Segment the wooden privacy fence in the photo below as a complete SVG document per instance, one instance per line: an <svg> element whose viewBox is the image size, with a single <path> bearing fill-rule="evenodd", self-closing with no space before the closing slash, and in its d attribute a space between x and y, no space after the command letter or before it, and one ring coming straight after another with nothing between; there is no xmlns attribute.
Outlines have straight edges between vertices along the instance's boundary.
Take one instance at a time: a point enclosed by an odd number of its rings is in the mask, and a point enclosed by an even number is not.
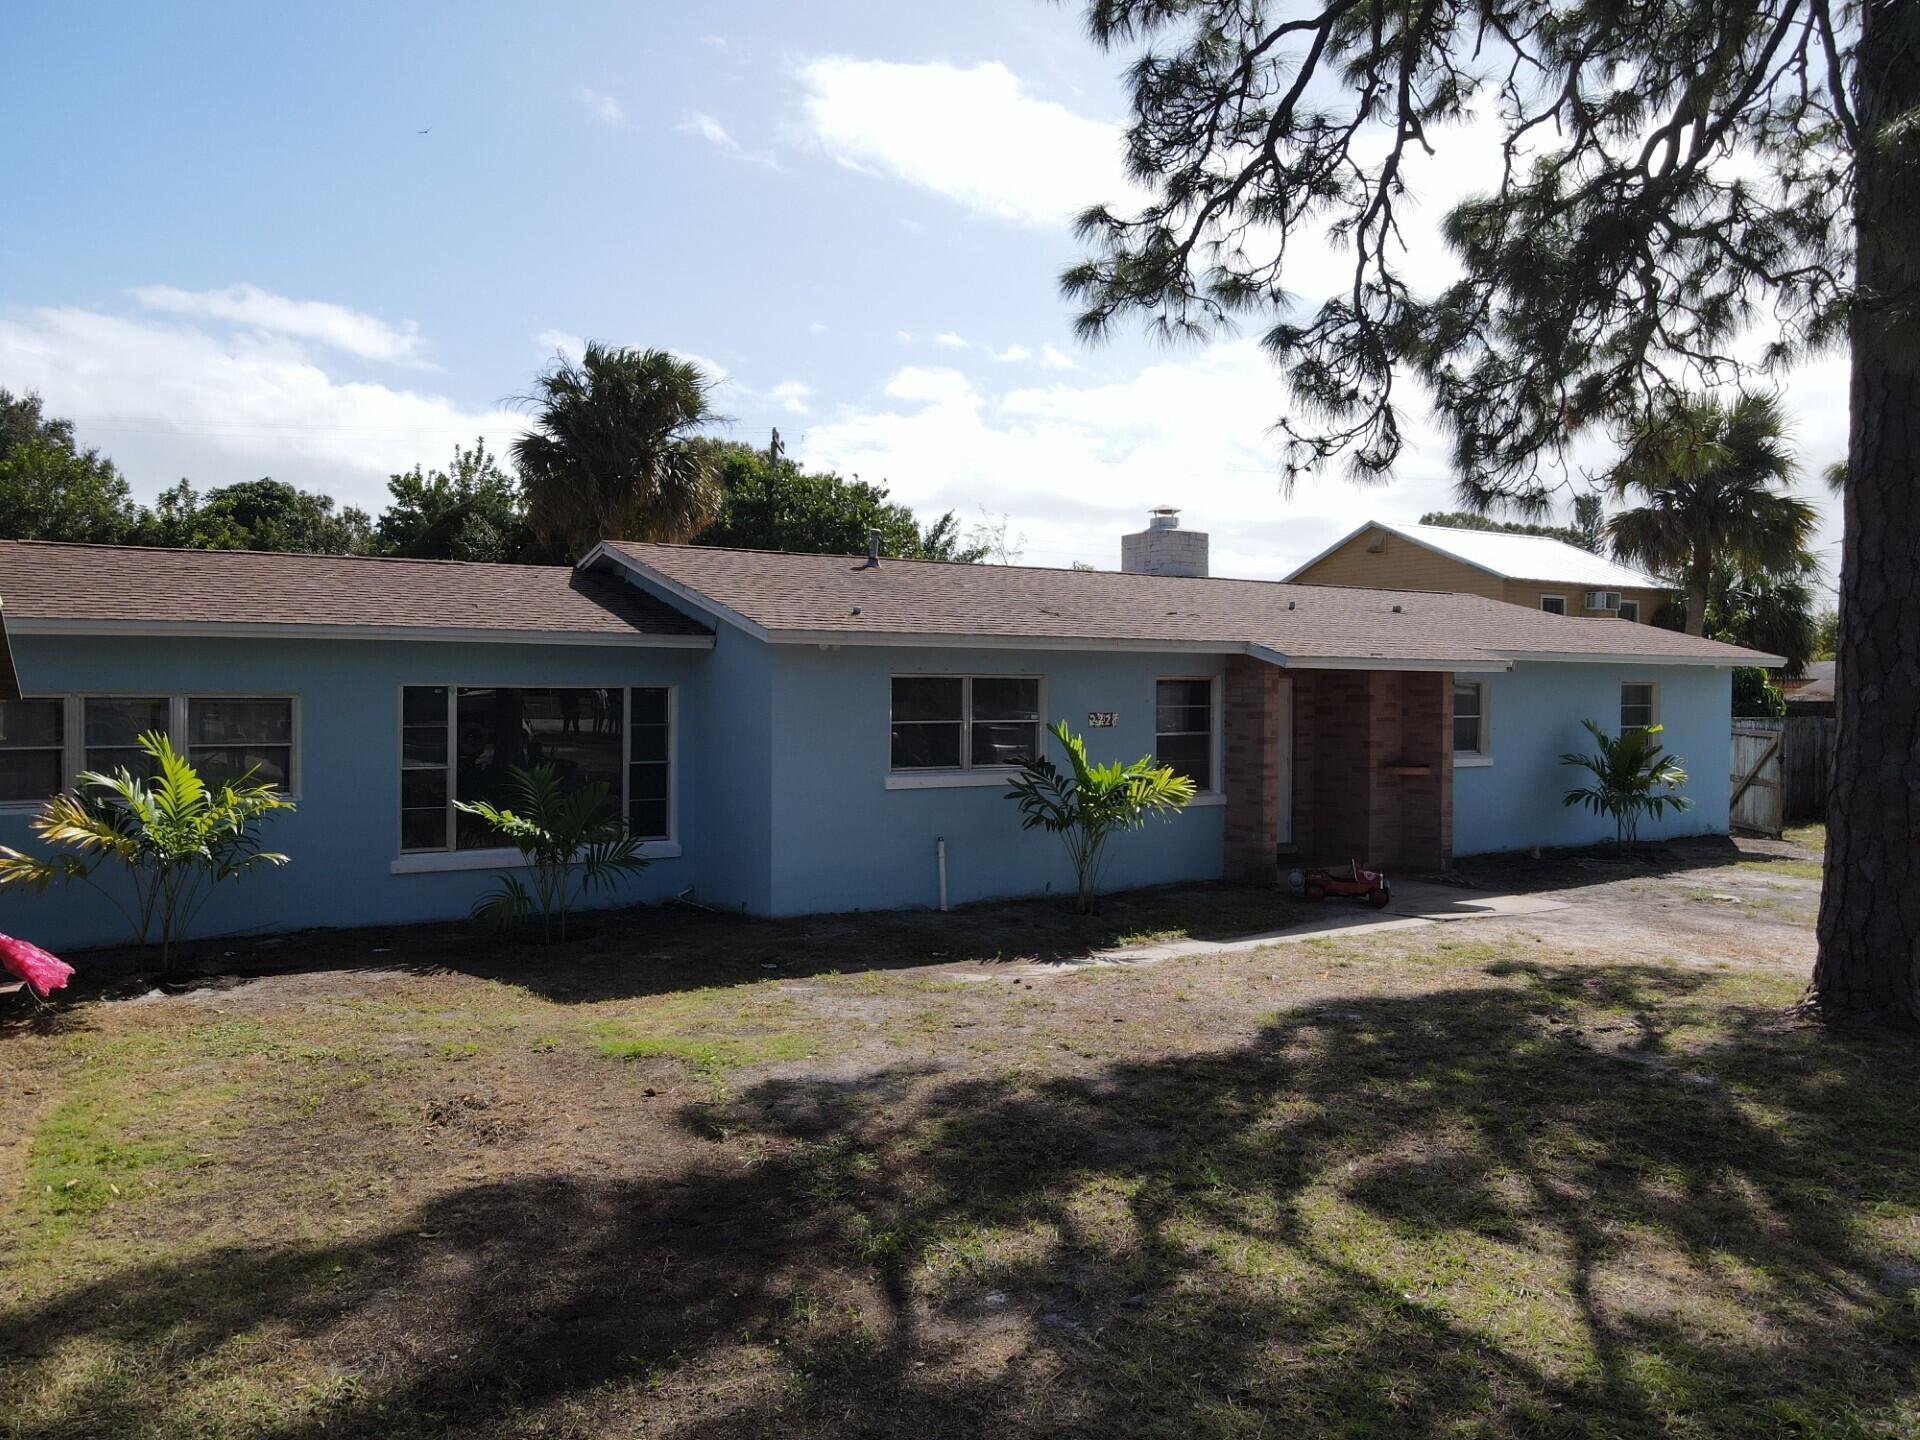
<svg viewBox="0 0 1920 1440"><path fill-rule="evenodd" d="M1733 722L1732 743L1730 827L1778 837L1787 825L1824 819L1834 722L1830 717L1792 716L1781 719L1738 719Z"/></svg>

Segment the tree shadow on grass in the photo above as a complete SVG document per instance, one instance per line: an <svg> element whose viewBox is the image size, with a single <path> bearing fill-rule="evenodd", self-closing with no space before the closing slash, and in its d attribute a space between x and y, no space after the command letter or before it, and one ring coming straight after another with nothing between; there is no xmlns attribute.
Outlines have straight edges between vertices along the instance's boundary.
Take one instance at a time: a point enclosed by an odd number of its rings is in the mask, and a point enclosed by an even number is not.
<svg viewBox="0 0 1920 1440"><path fill-rule="evenodd" d="M1542 1435L1868 1433L1920 1387L1920 1318L1902 1290L1917 1283L1874 1217L1920 1190L1913 1097L1920 1065L1910 1048L1803 1032L1696 997L1702 979L1653 969L1526 965L1489 987L1350 999L1278 1014L1246 1045L1052 1072L964 1078L909 1067L843 1080L770 1079L682 1116L715 1142L712 1163L659 1179L535 1176L460 1189L425 1204L401 1227L355 1244L236 1250L121 1272L0 1320L9 1439L208 1432L270 1437L639 1432L674 1435ZM216 1379L238 1371L280 1390L250 1420ZM295 1393L276 1356L314 1356L334 1381Z"/></svg>

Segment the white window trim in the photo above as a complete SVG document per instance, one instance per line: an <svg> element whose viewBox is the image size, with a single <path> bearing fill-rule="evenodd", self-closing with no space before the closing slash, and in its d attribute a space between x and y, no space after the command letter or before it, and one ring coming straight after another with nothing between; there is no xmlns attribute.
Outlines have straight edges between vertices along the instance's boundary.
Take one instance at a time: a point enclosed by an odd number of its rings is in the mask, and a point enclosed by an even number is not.
<svg viewBox="0 0 1920 1440"><path fill-rule="evenodd" d="M1615 716L1618 733L1624 733L1627 728L1621 713L1624 709L1624 690L1629 686L1646 686L1650 693L1648 729L1661 724L1661 699L1659 682L1646 679L1628 679L1620 682L1620 690L1616 697L1616 711Z"/></svg>
<svg viewBox="0 0 1920 1440"><path fill-rule="evenodd" d="M1568 595L1556 593L1541 593L1540 598L1539 609L1544 613L1555 614L1563 618L1569 614ZM1548 609L1548 601L1559 601L1560 609L1556 611Z"/></svg>
<svg viewBox="0 0 1920 1440"><path fill-rule="evenodd" d="M635 689L665 689L667 693L668 755L668 835L642 841L642 854L651 859L680 857L679 753L679 684L654 685L641 683L605 686L555 682L544 683L431 680L403 682L395 688L394 731L394 856L389 873L404 874L483 869L517 868L523 865L519 852L510 847L463 850L455 849L457 833L454 808L454 759L457 736L457 692L461 689L553 690L558 689L618 689L621 695L622 717L619 805L623 821L629 812L631 767L631 691ZM412 688L444 688L447 693L447 849L406 851L402 846L403 825L400 778L405 766L405 690Z"/></svg>
<svg viewBox="0 0 1920 1440"><path fill-rule="evenodd" d="M1226 799L1224 787L1224 772L1223 677L1219 675L1187 675L1156 675L1153 680L1151 712L1154 719L1155 758L1158 763L1158 685L1163 681L1205 681L1209 687L1209 772L1213 783L1205 789L1198 789L1190 805L1224 804Z"/></svg>
<svg viewBox="0 0 1920 1440"><path fill-rule="evenodd" d="M912 790L1001 786L1022 772L1020 766L976 766L971 763L971 729L973 725L972 685L976 679L1036 680L1037 686L1035 730L1037 752L1044 755L1047 736L1048 684L1045 674L1001 672L941 672L909 671L889 673L884 784L886 790ZM959 767L895 769L892 764L891 744L893 683L902 679L962 680L962 763Z"/></svg>
<svg viewBox="0 0 1920 1440"><path fill-rule="evenodd" d="M1471 750L1454 749L1452 763L1456 769L1489 767L1494 763L1491 751L1491 719L1490 686L1485 680L1460 681L1456 679L1453 685L1456 691L1463 686L1472 686L1478 689L1480 697L1479 747ZM1452 718L1450 713L1450 730Z"/></svg>
<svg viewBox="0 0 1920 1440"><path fill-rule="evenodd" d="M73 791L79 774L86 769L84 734L84 702L89 699L159 699L168 703L168 737L177 752L186 757L190 751L187 722L189 700L286 700L291 706L288 789L277 793L296 805L303 797L303 768L302 693L295 691L143 690L137 687L118 688L21 695L22 700L57 700L62 702L62 791ZM45 799L38 800L0 802L0 815L37 814Z"/></svg>

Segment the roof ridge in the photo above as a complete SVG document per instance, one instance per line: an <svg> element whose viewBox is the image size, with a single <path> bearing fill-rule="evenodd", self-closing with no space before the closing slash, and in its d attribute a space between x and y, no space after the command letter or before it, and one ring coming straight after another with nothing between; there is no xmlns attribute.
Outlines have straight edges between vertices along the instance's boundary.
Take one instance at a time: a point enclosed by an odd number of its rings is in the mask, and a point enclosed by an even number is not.
<svg viewBox="0 0 1920 1440"><path fill-rule="evenodd" d="M447 558L352 554L337 552L294 551L192 546L163 546L107 542L67 541L36 539L0 539L0 544L31 547L200 556L243 556L290 560L331 560L459 567L545 571L578 569L575 565L563 562L540 563L460 560Z"/></svg>

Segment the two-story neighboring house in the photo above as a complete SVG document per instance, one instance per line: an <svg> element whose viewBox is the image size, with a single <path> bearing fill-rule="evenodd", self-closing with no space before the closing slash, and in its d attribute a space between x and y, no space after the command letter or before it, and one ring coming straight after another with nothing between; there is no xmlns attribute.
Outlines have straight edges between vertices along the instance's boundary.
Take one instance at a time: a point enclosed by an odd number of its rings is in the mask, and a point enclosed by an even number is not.
<svg viewBox="0 0 1920 1440"><path fill-rule="evenodd" d="M1599 618L1609 616L1648 623L1672 592L1656 578L1550 537L1439 526L1369 521L1286 577L1288 582L1390 589L1469 593L1570 617Z"/></svg>

